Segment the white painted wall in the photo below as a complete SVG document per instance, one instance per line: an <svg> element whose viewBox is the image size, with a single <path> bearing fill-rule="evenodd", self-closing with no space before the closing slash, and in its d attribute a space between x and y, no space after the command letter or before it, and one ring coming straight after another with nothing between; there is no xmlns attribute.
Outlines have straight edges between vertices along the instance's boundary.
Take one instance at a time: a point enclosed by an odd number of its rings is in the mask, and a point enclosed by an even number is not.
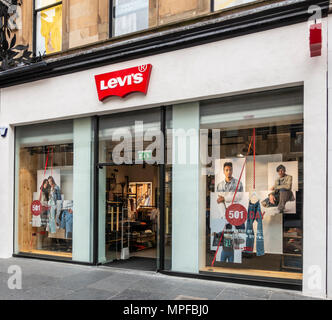
<svg viewBox="0 0 332 320"><path fill-rule="evenodd" d="M326 81L327 63L327 19L323 19L323 56L310 59L308 27L307 22L217 42L111 65L4 89L1 90L1 101L0 124L9 124L14 125L97 114L180 103L221 96L300 84L304 84L305 152L304 166L305 170L304 185L304 293L309 295L326 296L326 142L327 85ZM135 94L123 99L115 97L107 100L103 103L98 100L93 75L138 65L151 62L153 67L148 95ZM12 250L12 230L13 150L13 132L4 140L0 140L1 164L0 199L8 204L2 203L0 217L2 222L0 226L1 256L8 256ZM317 286L312 286L312 272L316 267L321 271L321 277ZM316 204L314 213L312 204Z"/></svg>
<svg viewBox="0 0 332 320"><path fill-rule="evenodd" d="M98 68L3 89L2 94L2 115L4 120L12 124L21 124L44 120L111 112L142 106L151 106L184 102L227 95L238 92L254 91L261 88L286 86L289 84L302 83L316 75L326 71L326 56L314 59L309 58L308 29L306 23L294 25L194 47L115 64ZM114 97L102 103L98 100L94 79L94 75L139 65L150 62L153 66L149 90L147 96L137 93L128 96L124 99ZM322 29L326 32L326 27Z"/></svg>

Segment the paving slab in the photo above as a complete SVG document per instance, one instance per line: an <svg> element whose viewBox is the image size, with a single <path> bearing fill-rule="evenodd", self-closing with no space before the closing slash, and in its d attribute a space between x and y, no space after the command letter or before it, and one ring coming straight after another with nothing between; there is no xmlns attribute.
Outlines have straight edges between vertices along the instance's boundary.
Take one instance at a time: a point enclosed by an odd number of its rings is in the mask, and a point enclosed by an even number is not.
<svg viewBox="0 0 332 320"><path fill-rule="evenodd" d="M315 298L303 296L301 292L271 288L252 286L216 281L176 277L158 273L114 268L102 266L87 266L30 259L10 258L12 259L0 259L0 300L207 300L310 300ZM8 279L12 275L8 273L8 267L13 265L21 266L22 274L22 290L9 290L8 285Z"/></svg>
<svg viewBox="0 0 332 320"><path fill-rule="evenodd" d="M59 297L60 300L107 300L110 296L110 292L108 291L95 289L91 288L85 288L87 287L80 289L75 291L75 292ZM115 296L116 292L114 292Z"/></svg>

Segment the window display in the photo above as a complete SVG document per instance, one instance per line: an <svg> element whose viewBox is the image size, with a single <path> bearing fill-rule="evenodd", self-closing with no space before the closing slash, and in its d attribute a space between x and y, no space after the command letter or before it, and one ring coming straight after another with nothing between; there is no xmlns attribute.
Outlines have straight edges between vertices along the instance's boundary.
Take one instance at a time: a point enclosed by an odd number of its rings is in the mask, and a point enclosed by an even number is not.
<svg viewBox="0 0 332 320"><path fill-rule="evenodd" d="M19 153L19 186L18 205L19 213L18 220L19 236L18 243L20 252L40 254L59 255L65 257L71 257L72 249L73 217L73 143L66 143L66 144L34 146L21 145Z"/></svg>
<svg viewBox="0 0 332 320"><path fill-rule="evenodd" d="M211 154L210 163L204 167L206 183L207 242L206 267L200 271L232 273L235 268L237 273L263 275L269 270L269 276L300 279L302 270L302 201L303 179L303 131L302 94L300 88L293 88L249 95L237 96L203 104L201 108L201 131L208 135L208 148L201 148L209 153L202 156L207 159Z"/></svg>
<svg viewBox="0 0 332 320"><path fill-rule="evenodd" d="M15 133L16 156L15 165L15 254L54 256L59 259L72 260L82 262L92 262L93 256L92 246L93 236L93 194L92 189L93 175L93 150L92 146L93 124L91 117L78 119L17 127Z"/></svg>

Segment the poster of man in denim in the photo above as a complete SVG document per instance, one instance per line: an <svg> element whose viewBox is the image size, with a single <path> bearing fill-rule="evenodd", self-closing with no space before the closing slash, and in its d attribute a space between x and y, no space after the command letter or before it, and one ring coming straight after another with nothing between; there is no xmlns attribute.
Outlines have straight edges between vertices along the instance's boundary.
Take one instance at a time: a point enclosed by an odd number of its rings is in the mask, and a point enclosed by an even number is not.
<svg viewBox="0 0 332 320"><path fill-rule="evenodd" d="M247 207L249 194L245 192L246 170L244 165L245 163L245 158L230 158L228 159L220 159L215 162L215 191L210 194L211 209L210 216L211 240L211 250L216 251L221 235L220 247L217 254L217 261L221 262L236 263L242 263L242 251L245 245L245 225L235 226L229 224L225 216L226 210L232 203L237 203ZM240 180L241 171L243 172Z"/></svg>

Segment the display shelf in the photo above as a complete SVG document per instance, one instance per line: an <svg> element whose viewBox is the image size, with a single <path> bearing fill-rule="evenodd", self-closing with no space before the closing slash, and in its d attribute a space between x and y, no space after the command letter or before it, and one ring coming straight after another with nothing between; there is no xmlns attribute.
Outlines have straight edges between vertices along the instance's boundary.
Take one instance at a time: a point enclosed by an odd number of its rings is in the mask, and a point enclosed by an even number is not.
<svg viewBox="0 0 332 320"><path fill-rule="evenodd" d="M218 267L205 267L200 269L201 272L208 272L226 274L233 274L253 276L278 278L287 279L302 280L302 273L298 273L279 271L258 270L254 269L237 269Z"/></svg>
<svg viewBox="0 0 332 320"><path fill-rule="evenodd" d="M284 256L293 256L302 257L302 254L298 254L288 253L283 253Z"/></svg>
<svg viewBox="0 0 332 320"><path fill-rule="evenodd" d="M20 250L20 253L26 253L40 255L55 256L59 257L72 258L72 253L70 252L53 251L43 250L31 249L33 250Z"/></svg>

